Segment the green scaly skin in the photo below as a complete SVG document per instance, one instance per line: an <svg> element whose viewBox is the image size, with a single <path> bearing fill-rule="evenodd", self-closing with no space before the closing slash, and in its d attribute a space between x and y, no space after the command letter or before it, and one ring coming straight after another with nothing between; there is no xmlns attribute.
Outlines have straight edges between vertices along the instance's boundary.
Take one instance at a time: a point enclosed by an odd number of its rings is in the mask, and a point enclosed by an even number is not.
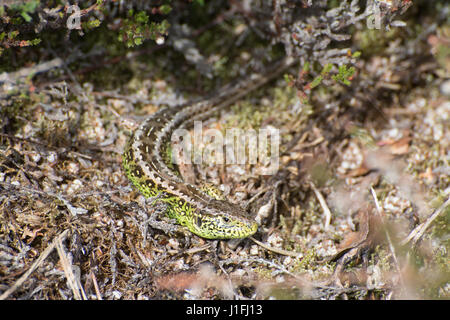
<svg viewBox="0 0 450 320"><path fill-rule="evenodd" d="M181 225L187 227L189 231L201 237L208 239L221 239L244 238L254 234L257 230L257 224L247 219L244 215L238 219L233 218L233 216L225 212L221 215L210 214L192 205L178 196L167 191L167 190L149 183L145 178L140 177L133 173L136 169L136 164L129 161L129 157L123 156L123 164L126 174L131 181L146 198L154 198L168 205L167 213L168 217L176 220ZM211 205L214 205L214 201L218 201L222 202L223 197L217 196L217 198L213 198ZM215 193L208 193L212 196L216 197Z"/></svg>

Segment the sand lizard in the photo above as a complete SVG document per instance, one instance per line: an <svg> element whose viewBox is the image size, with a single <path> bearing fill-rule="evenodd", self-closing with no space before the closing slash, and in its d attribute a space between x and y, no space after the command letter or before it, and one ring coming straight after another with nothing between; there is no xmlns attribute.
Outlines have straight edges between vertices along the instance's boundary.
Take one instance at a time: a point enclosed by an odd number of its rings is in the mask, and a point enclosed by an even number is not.
<svg viewBox="0 0 450 320"><path fill-rule="evenodd" d="M257 231L258 225L244 209L233 203L215 198L193 185L185 182L172 168L165 159L164 154L167 150L167 146L171 141L171 135L178 128L191 126L195 120L202 120L235 102L245 95L273 79L293 64L295 59L288 57L277 63L271 68L262 74L253 75L247 79L218 91L211 99L184 106L168 107L155 112L136 129L128 143L123 154L123 164L126 174L131 181L146 198L155 197L168 204L168 216L187 228L193 233L201 237L209 239L221 239L244 238L252 235Z"/></svg>

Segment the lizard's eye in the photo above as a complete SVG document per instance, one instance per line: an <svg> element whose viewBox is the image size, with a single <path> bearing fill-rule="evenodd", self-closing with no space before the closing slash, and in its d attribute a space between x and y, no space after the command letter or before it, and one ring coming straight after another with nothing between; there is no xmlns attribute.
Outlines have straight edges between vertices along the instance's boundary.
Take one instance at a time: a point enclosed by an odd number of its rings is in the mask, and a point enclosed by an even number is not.
<svg viewBox="0 0 450 320"><path fill-rule="evenodd" d="M223 217L223 221L226 223L230 222L230 219L227 217Z"/></svg>
<svg viewBox="0 0 450 320"><path fill-rule="evenodd" d="M203 222L201 218L199 217L198 216L195 220L197 226L200 227L201 227Z"/></svg>

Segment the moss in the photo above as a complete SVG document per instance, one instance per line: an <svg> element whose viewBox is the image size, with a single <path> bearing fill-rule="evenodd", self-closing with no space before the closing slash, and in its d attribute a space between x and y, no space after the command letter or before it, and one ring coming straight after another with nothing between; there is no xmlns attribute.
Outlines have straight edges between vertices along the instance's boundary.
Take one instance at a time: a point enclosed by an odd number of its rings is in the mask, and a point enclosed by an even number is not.
<svg viewBox="0 0 450 320"><path fill-rule="evenodd" d="M383 29L374 29L366 28L356 32L354 36L356 46L362 53L366 58L383 52L390 42L395 40L399 38L402 31L398 28L393 28L387 32Z"/></svg>
<svg viewBox="0 0 450 320"><path fill-rule="evenodd" d="M304 294L300 288L293 287L289 287L278 285L280 286L275 286L271 287L269 291L267 292L266 296L273 298L277 300L297 300L301 298Z"/></svg>
<svg viewBox="0 0 450 320"><path fill-rule="evenodd" d="M391 271L393 267L392 266L392 256L390 252L387 248L377 245L372 253L371 253L369 261L369 265L375 265L379 267L381 271L386 272Z"/></svg>
<svg viewBox="0 0 450 320"><path fill-rule="evenodd" d="M323 187L328 185L332 183L334 180L334 175L330 167L327 163L323 162L319 162L315 164L314 164L309 171L311 178L315 185L319 187Z"/></svg>
<svg viewBox="0 0 450 320"><path fill-rule="evenodd" d="M8 104L0 107L0 131L5 132L11 133L15 133L18 129L22 127L27 118L29 118L30 114L29 108L25 107L29 102L29 98L22 96L14 99Z"/></svg>
<svg viewBox="0 0 450 320"><path fill-rule="evenodd" d="M303 253L303 254L302 258L300 258L292 269L294 269L292 271L299 274L308 272L316 270L318 265L316 261L317 255L314 249L310 249Z"/></svg>
<svg viewBox="0 0 450 320"><path fill-rule="evenodd" d="M447 206L439 216L434 220L432 225L431 236L440 240L440 241L447 249L450 253L450 238L447 236L450 235L450 206ZM432 206L436 209L442 205L446 201L448 197L444 192L440 192L442 193L436 198L432 202Z"/></svg>
<svg viewBox="0 0 450 320"><path fill-rule="evenodd" d="M445 283L450 279L450 264L448 263L450 258L449 249L448 242L446 248L441 248L435 251L433 257L433 262L438 266L438 270L440 271L443 276L443 280L446 279L447 281L445 281L440 285L445 285Z"/></svg>
<svg viewBox="0 0 450 320"><path fill-rule="evenodd" d="M271 101L265 104L254 104L255 98L251 96L248 98L232 106L233 115L228 120L226 126L228 128L232 127L242 129L247 129L251 128L255 129L259 129L264 121L270 119L274 120L273 126L278 127L278 124L285 122L288 120L292 121L306 119L310 113L310 109L306 108L294 115L294 120L293 119L290 110L296 101L295 89L288 86L282 86L269 90L269 95L263 91L253 94L259 96L262 94L266 96L272 96Z"/></svg>

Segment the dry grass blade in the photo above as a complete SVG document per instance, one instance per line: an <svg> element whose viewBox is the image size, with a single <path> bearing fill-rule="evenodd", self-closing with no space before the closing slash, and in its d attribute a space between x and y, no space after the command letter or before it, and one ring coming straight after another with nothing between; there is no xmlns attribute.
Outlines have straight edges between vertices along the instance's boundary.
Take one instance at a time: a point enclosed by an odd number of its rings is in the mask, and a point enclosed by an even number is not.
<svg viewBox="0 0 450 320"><path fill-rule="evenodd" d="M265 244L259 241L252 237L249 237L250 239L263 248L269 251L271 251L282 255L294 257L298 258L303 256L303 254L285 250L277 248L272 247Z"/></svg>
<svg viewBox="0 0 450 320"><path fill-rule="evenodd" d="M401 245L404 245L411 241L412 241L413 246L414 245L418 242L432 222L444 211L444 209L450 205L450 196L446 201L427 218L423 223L419 225L413 230L410 233L405 239L400 242Z"/></svg>
<svg viewBox="0 0 450 320"><path fill-rule="evenodd" d="M325 216L324 229L328 231L331 220L331 212L323 196L320 192L315 186L312 182L310 184L324 212Z"/></svg>
<svg viewBox="0 0 450 320"><path fill-rule="evenodd" d="M102 296L99 289L98 283L96 279L95 273L93 272L91 272L91 278L93 282L93 283L97 298L97 300L103 300Z"/></svg>
<svg viewBox="0 0 450 320"><path fill-rule="evenodd" d="M385 233L387 242L388 242L389 248L390 251L393 258L396 270L399 276L400 282L402 286L402 288L405 288L405 284L404 281L399 264L396 253L395 254L395 249L391 240L390 234L386 228L384 228ZM376 206L377 212L382 223L383 226L384 224L384 217L383 210L380 205L378 201L378 199L374 189L371 187L370 189Z"/></svg>
<svg viewBox="0 0 450 320"><path fill-rule="evenodd" d="M78 280L73 271L73 268L69 258L63 246L61 239L57 238L56 241L56 247L64 272L66 276L68 285L71 289L75 299L78 300L83 300L81 299L88 300Z"/></svg>

